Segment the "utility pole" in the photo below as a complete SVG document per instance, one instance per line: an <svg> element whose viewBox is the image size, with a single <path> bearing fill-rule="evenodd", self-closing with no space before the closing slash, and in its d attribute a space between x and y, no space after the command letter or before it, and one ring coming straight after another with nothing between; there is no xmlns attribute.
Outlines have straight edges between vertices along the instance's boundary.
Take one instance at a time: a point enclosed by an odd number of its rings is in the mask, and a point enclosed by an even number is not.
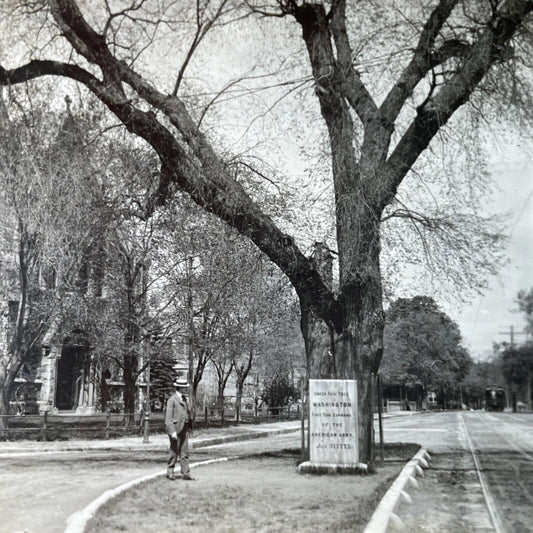
<svg viewBox="0 0 533 533"><path fill-rule="evenodd" d="M500 335L510 335L510 346L512 350L515 346L515 335L528 335L524 332L514 332L514 325L511 325L509 331L499 332ZM511 384L511 404L513 413L517 412L516 386L515 384Z"/></svg>
<svg viewBox="0 0 533 533"><path fill-rule="evenodd" d="M514 349L515 343L515 336L518 335L525 335L525 333L523 332L516 332L514 331L514 327L515 326L511 325L509 331L507 331L499 332L500 335L509 335L510 337L510 347Z"/></svg>

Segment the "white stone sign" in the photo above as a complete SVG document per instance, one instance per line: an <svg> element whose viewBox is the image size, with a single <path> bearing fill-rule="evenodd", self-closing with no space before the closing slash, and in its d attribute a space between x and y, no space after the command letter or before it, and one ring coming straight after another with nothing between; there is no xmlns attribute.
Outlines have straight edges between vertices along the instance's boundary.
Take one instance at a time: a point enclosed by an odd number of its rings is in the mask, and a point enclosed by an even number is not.
<svg viewBox="0 0 533 533"><path fill-rule="evenodd" d="M321 379L321 380L309 380L310 430L310 463L317 465L355 466L358 462L358 441L357 429L358 425L357 392L357 380Z"/></svg>

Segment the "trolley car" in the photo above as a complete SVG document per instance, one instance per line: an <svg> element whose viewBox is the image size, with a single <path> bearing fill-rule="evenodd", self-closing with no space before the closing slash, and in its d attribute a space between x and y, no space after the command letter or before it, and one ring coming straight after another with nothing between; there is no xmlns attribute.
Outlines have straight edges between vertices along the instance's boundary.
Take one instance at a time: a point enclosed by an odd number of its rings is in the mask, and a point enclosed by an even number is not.
<svg viewBox="0 0 533 533"><path fill-rule="evenodd" d="M503 388L495 386L485 388L485 409L488 411L503 411L506 405L506 398L505 391Z"/></svg>

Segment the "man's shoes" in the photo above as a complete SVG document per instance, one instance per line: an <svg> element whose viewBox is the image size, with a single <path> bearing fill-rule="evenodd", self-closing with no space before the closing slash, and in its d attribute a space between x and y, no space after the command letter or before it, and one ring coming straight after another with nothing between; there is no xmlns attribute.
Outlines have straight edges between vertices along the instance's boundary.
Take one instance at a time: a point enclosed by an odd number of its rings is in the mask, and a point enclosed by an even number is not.
<svg viewBox="0 0 533 533"><path fill-rule="evenodd" d="M199 478L194 477L190 475L184 475L182 479L186 481L194 481L198 479Z"/></svg>
<svg viewBox="0 0 533 533"><path fill-rule="evenodd" d="M173 475L166 475L166 478L172 481L176 480L176 477Z"/></svg>

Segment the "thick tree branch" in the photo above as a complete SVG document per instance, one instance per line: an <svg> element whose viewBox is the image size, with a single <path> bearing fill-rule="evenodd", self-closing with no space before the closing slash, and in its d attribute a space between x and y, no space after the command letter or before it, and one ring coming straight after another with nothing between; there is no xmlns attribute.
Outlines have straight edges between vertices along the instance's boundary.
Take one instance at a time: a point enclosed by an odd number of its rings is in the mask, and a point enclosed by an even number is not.
<svg viewBox="0 0 533 533"><path fill-rule="evenodd" d="M458 0L441 0L431 14L422 31L412 59L401 75L398 81L391 90L385 99L380 109L380 113L385 120L391 124L394 123L404 104L407 98L411 96L414 89L432 67L431 54L436 39L442 27L458 2Z"/></svg>
<svg viewBox="0 0 533 533"><path fill-rule="evenodd" d="M0 64L0 85L6 86L18 84L33 80L47 75L67 77L80 82L94 91L97 87L102 88L102 83L89 72L75 65L65 63L51 60L33 60L27 64L9 71L5 70Z"/></svg>
<svg viewBox="0 0 533 533"><path fill-rule="evenodd" d="M442 126L444 126L455 111L467 101L480 82L494 64L501 59L510 40L533 10L533 3L529 0L512 0L504 4L501 11L496 13L491 23L480 35L477 41L471 45L470 53L457 71L423 107L418 108L417 115L390 156L384 168L383 207L393 199L401 182L419 156Z"/></svg>
<svg viewBox="0 0 533 533"><path fill-rule="evenodd" d="M339 72L337 76L340 81L339 86L342 93L359 117L363 124L367 123L378 116L378 109L370 94L362 82L357 72L353 67L353 52L350 45L346 27L346 0L335 0L330 11L330 28L334 40L337 53L337 68Z"/></svg>
<svg viewBox="0 0 533 533"><path fill-rule="evenodd" d="M94 31L85 20L75 2L71 0L49 0L49 2L52 14L63 34L77 52L84 56L88 61L101 67L106 79L111 73L111 68L114 63L114 59L106 44L105 37Z"/></svg>

